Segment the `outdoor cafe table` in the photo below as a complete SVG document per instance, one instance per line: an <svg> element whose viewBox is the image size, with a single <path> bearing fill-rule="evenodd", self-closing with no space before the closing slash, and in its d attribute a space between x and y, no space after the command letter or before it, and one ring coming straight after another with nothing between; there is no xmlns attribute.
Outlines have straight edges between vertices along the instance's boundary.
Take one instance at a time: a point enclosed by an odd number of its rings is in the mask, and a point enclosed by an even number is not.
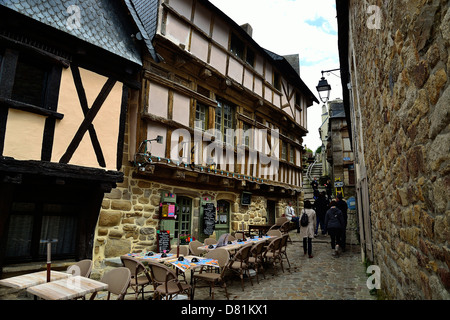
<svg viewBox="0 0 450 320"><path fill-rule="evenodd" d="M146 255L146 253L129 253L125 255L136 259L144 263L149 261L158 262L164 262L165 260L169 260L175 258L176 258L176 254L170 253L165 254L168 256L164 257L161 257L162 253L155 253L152 255Z"/></svg>
<svg viewBox="0 0 450 320"><path fill-rule="evenodd" d="M1 285L18 289L23 289L45 283L47 282L47 270L22 275L8 278L0 280L0 285ZM50 275L50 281L55 281L73 276L68 273L55 271L51 270Z"/></svg>
<svg viewBox="0 0 450 320"><path fill-rule="evenodd" d="M258 231L259 237L261 237L274 225L269 225L265 224L267 225L250 225L248 226L249 232L249 234L251 234L253 229Z"/></svg>
<svg viewBox="0 0 450 320"><path fill-rule="evenodd" d="M109 286L105 283L81 276L72 276L66 279L45 283L28 288L27 292L46 300L68 300L83 297L92 292L90 299L94 299L98 291L107 290Z"/></svg>
<svg viewBox="0 0 450 320"><path fill-rule="evenodd" d="M256 237L248 239L241 241L234 241L230 244L229 244L219 247L225 249L230 252L231 251L239 249L241 247L246 244L251 243L255 244L260 242L264 242L269 240L274 237L272 236L264 236L260 237ZM216 248L217 244L212 244L214 245L206 245L198 247L198 250L204 251L208 251L213 250Z"/></svg>

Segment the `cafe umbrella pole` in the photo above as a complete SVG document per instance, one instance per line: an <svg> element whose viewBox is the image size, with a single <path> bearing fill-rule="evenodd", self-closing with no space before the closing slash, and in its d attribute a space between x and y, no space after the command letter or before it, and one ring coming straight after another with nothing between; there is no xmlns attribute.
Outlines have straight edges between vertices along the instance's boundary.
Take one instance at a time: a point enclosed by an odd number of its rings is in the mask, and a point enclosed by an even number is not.
<svg viewBox="0 0 450 320"><path fill-rule="evenodd" d="M51 275L51 247L52 243L55 243L59 241L56 239L49 239L47 240L43 240L39 241L42 243L46 243L47 245L47 282L50 282L51 278L50 273Z"/></svg>

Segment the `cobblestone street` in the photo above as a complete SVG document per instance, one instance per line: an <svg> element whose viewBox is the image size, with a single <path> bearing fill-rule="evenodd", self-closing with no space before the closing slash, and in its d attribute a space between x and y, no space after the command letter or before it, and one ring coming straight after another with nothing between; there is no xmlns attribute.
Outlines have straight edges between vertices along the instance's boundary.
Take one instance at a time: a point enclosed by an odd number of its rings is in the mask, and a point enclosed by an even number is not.
<svg viewBox="0 0 450 320"><path fill-rule="evenodd" d="M364 265L361 261L360 249L359 245L348 245L346 252L342 253L340 257L336 258L332 256L332 252L328 236L320 236L313 241L313 258L303 255L303 251L301 239L295 231L291 231L290 235L293 242L288 244L287 249L290 267L284 262L284 274L278 266L275 276L271 267L265 271L265 279L261 275L258 284L253 276L253 287L246 277L244 281L245 288L242 292L241 284L238 277L233 277L233 281L226 282L230 300L338 300L342 299L349 300L373 300L377 298L371 295L366 285L367 278ZM209 299L209 289L201 288L195 290L195 300ZM226 299L224 291L216 288L215 299Z"/></svg>

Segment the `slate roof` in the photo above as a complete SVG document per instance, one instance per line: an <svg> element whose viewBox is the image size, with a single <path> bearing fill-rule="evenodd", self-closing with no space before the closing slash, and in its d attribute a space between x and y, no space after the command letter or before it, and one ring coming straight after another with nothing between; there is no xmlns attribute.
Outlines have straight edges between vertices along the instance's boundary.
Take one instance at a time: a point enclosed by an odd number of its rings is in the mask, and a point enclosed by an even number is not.
<svg viewBox="0 0 450 320"><path fill-rule="evenodd" d="M141 34L149 52L154 60L157 62L160 60L153 46L152 42L153 38L156 33L157 26L158 8L158 0L124 0Z"/></svg>
<svg viewBox="0 0 450 320"><path fill-rule="evenodd" d="M116 0L0 0L0 5L4 6L40 22L72 35L87 42L142 66L142 62L138 45L131 36L133 33L126 11L120 2ZM78 7L80 15L80 26L77 28L70 28L67 23L68 19L75 16L75 11L67 10L72 4Z"/></svg>

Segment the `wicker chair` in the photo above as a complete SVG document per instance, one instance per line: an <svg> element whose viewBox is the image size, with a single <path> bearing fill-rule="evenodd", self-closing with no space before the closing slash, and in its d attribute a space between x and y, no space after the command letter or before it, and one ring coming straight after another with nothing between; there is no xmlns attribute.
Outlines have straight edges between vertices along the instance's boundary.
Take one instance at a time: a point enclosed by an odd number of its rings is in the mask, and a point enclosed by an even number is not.
<svg viewBox="0 0 450 320"><path fill-rule="evenodd" d="M196 240L194 240L189 243L190 254L197 256L201 256L205 253L203 251L199 250L198 251L198 247L202 246L203 245L200 241Z"/></svg>
<svg viewBox="0 0 450 320"><path fill-rule="evenodd" d="M267 262L271 261L274 269L274 276L276 273L276 269L275 267L277 262L279 262L281 266L283 273L284 271L281 256L281 245L282 237L277 237L273 239L272 239L263 254L264 261Z"/></svg>
<svg viewBox="0 0 450 320"><path fill-rule="evenodd" d="M194 297L195 288L200 287L196 284L200 281L207 282L210 289L210 297L212 294L212 300L214 300L214 289L217 284L224 288L227 299L229 298L225 281L224 276L228 268L229 259L230 259L228 251L222 248L218 248L211 251L206 254L206 257L217 260L219 264L220 268L220 272L215 272L218 270L211 270L217 268L213 268L208 272L204 272L203 266L198 274L195 274L193 278L194 282L193 291L192 296Z"/></svg>
<svg viewBox="0 0 450 320"><path fill-rule="evenodd" d="M150 291L145 292L144 289L147 286L151 285L152 283L150 276L145 266L141 262L134 258L127 256L121 256L120 258L122 262L123 266L129 269L131 273L131 279L130 286L134 291L137 300L139 293L142 293L142 300L144 300L144 293L152 292Z"/></svg>
<svg viewBox="0 0 450 320"><path fill-rule="evenodd" d="M73 275L79 275L84 277L89 278L90 275L92 270L92 260L88 259L87 259L79 261L75 264L68 267L67 272Z"/></svg>
<svg viewBox="0 0 450 320"><path fill-rule="evenodd" d="M217 243L217 239L213 238L207 238L204 240L204 244L207 245L215 244Z"/></svg>
<svg viewBox="0 0 450 320"><path fill-rule="evenodd" d="M252 287L253 285L252 280L249 273L249 261L250 253L252 246L251 242L241 247L236 253L230 261L228 265L228 268L233 271L239 273L241 280L242 289L244 292L244 285L243 276L246 272L250 280Z"/></svg>
<svg viewBox="0 0 450 320"><path fill-rule="evenodd" d="M283 234L281 244L280 253L281 259L285 258L288 263L290 269L290 263L287 254L287 244L289 239L289 234Z"/></svg>
<svg viewBox="0 0 450 320"><path fill-rule="evenodd" d="M182 294L187 294L189 299L191 295L191 286L188 284L182 284L177 277L176 273L170 268L161 263L155 262L148 262L148 267L149 267L154 288L154 299L166 297L166 299L172 300L175 295Z"/></svg>
<svg viewBox="0 0 450 320"><path fill-rule="evenodd" d="M188 245L180 245L179 248L179 254L183 256L185 256L189 255L189 250L190 250ZM173 254L177 254L177 246L173 246L169 253Z"/></svg>
<svg viewBox="0 0 450 320"><path fill-rule="evenodd" d="M108 284L108 291L107 300L110 300L111 293L117 295L117 300L123 300L125 296L131 280L131 273L129 269L124 267L118 267L104 274L100 281L104 283Z"/></svg>
<svg viewBox="0 0 450 320"><path fill-rule="evenodd" d="M259 283L259 279L258 274L259 276L259 270L262 269L264 278L265 278L265 275L263 265L263 260L264 262L263 255L265 242L259 242L252 247L251 252L249 259L249 262L250 266L253 266L256 272L256 278L258 283Z"/></svg>

